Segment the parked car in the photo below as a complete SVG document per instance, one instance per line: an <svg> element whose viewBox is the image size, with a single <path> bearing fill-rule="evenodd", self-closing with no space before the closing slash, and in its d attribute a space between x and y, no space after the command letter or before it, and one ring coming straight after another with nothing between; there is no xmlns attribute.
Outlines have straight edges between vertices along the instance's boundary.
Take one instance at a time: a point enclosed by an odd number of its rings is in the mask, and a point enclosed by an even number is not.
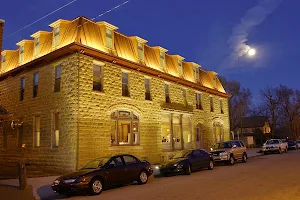
<svg viewBox="0 0 300 200"><path fill-rule="evenodd" d="M297 150L298 149L298 145L297 145L296 141L288 141L288 149L292 149Z"/></svg>
<svg viewBox="0 0 300 200"><path fill-rule="evenodd" d="M300 140L297 140L296 143L299 150L300 148Z"/></svg>
<svg viewBox="0 0 300 200"><path fill-rule="evenodd" d="M214 162L213 158L211 154L203 150L197 149L193 150L186 150L178 152L168 161L160 166L159 167L160 173L165 176L173 174L185 174L190 175L192 171L194 171L198 170L202 168L206 168L210 170L214 169Z"/></svg>
<svg viewBox="0 0 300 200"><path fill-rule="evenodd" d="M288 143L286 142L281 141L283 140L277 139L269 139L271 140L267 140L263 145L262 150L264 154L271 153L279 153L281 154L283 152L287 152L288 150Z"/></svg>
<svg viewBox="0 0 300 200"><path fill-rule="evenodd" d="M238 161L247 162L248 157L247 156L247 149L243 142L239 140L230 140L232 141L227 141L219 143L217 145L216 149L211 151L212 155L213 153L214 160L216 163L219 162L227 163L231 165L234 165L235 161Z"/></svg>
<svg viewBox="0 0 300 200"><path fill-rule="evenodd" d="M95 195L100 194L104 188L110 186L133 182L136 181L140 184L146 184L149 176L153 173L150 163L146 161L141 161L133 155L124 154L108 157L98 158L86 164L84 167L77 171L69 174L64 175L56 179L52 185L52 189L56 192L61 194L78 191L88 191L90 194Z"/></svg>

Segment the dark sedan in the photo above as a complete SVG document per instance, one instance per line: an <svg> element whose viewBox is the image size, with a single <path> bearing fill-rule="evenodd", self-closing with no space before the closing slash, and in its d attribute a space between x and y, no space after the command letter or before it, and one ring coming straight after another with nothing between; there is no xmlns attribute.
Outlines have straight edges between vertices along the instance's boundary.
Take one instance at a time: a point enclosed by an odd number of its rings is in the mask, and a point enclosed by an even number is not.
<svg viewBox="0 0 300 200"><path fill-rule="evenodd" d="M292 149L297 150L298 149L298 145L297 145L296 141L288 141L288 149Z"/></svg>
<svg viewBox="0 0 300 200"><path fill-rule="evenodd" d="M173 156L170 160L159 167L160 173L165 176L172 174L185 174L190 175L192 171L194 171L198 170L202 168L207 168L211 170L214 168L214 162L213 158L211 154L207 152L202 150L197 149L195 150L186 150L178 152Z"/></svg>
<svg viewBox="0 0 300 200"><path fill-rule="evenodd" d="M150 163L146 161L141 161L137 158L131 155L125 154L109 157L105 157L96 159L88 163L81 169L77 171L60 177L56 179L52 185L52 189L56 192L62 194L71 192L88 191L90 194L95 195L100 194L105 187L111 186L138 181L139 184L143 184L147 183L149 177L153 172Z"/></svg>

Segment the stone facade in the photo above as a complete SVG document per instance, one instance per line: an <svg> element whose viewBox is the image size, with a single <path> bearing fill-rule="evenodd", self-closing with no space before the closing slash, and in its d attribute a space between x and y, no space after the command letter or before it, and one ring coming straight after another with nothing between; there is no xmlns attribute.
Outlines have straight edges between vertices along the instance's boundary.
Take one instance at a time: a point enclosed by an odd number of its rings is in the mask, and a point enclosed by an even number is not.
<svg viewBox="0 0 300 200"><path fill-rule="evenodd" d="M26 143L25 156L32 164L51 165L61 168L73 170L81 166L88 161L98 157L121 153L128 153L133 154L142 159L146 159L153 163L160 162L165 153L162 149L161 124L162 113L186 113L186 111L165 109L161 107L165 100L164 87L166 80L133 70L124 68L119 65L103 61L103 92L93 91L93 63L96 59L79 53L74 53L49 64L30 69L25 69L20 73L0 81L0 105L13 114L15 119L20 119L23 123L22 129L11 129L8 121L3 127L4 132L0 130L0 162L14 162L20 155L20 143ZM191 118L191 128L194 142L193 147L197 147L195 139L197 125L201 125L201 148L210 148L216 141L216 127L221 127L223 134L222 140L230 139L229 131L228 103L226 97L222 100L224 113L221 112L219 96L214 95L172 82L168 82L171 102L174 103L183 104L182 88L187 88L187 104L194 107L192 111L188 113ZM111 145L111 113L117 110L129 110L137 114L139 118L139 124L140 144L133 146ZM60 113L60 125L59 146L55 148L52 147L54 113ZM34 116L40 116L41 120L40 147L34 147L33 127ZM58 64L62 66L61 81L61 92L54 92L54 84L55 68ZM129 85L130 97L122 97L122 73L125 69L129 76ZM152 101L145 100L145 89L144 82L145 76L150 79ZM34 72L39 72L38 96L33 99L33 76ZM20 102L20 80L24 76L26 83L24 100ZM195 92L201 92L201 98L203 110L196 110ZM210 96L213 96L214 112L210 112ZM8 145L3 145L6 138Z"/></svg>

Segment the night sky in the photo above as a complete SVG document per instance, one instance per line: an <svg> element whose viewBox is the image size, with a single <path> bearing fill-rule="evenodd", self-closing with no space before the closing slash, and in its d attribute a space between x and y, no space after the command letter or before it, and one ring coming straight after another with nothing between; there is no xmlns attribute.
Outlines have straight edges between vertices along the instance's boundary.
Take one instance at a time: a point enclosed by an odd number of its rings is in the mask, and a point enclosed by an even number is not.
<svg viewBox="0 0 300 200"><path fill-rule="evenodd" d="M154 46L158 45L168 49L170 54L178 54L184 57L186 61L193 61L201 65L203 69L216 71L221 75L229 79L235 79L241 82L243 86L251 89L254 95L254 102L257 102L259 98L258 94L260 89L266 86L277 86L281 83L293 88L297 88L299 83L300 65L299 67L300 53L300 0L294 0L165 0L131 0L129 3L95 20L100 21L106 21L119 27L119 31L129 36L137 35L149 41L149 45ZM60 18L70 20L80 16L85 16L89 18L93 18L102 13L125 1L123 0L78 0L74 3L11 37L10 34L71 1L71 0L51 0L46 1L36 0L19 1L3 1L0 6L1 10L0 17L6 21L4 37L9 37L4 39L4 49L16 49L16 43L23 39L31 39L30 35L39 30L50 30L49 24ZM229 39L234 37L233 29L242 24L241 20L245 15L253 26L246 30L246 44L257 49L257 55L254 59L243 55L238 61L228 62L228 58L233 52ZM268 3L271 8L265 15L260 12L252 12L248 15L250 9L260 4L258 3ZM261 17L259 24L254 21Z"/></svg>

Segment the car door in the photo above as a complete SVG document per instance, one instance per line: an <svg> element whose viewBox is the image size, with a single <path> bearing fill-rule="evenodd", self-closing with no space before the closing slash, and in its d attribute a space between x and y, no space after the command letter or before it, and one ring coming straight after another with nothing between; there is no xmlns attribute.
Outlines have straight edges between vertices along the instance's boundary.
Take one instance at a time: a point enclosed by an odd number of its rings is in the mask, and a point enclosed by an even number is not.
<svg viewBox="0 0 300 200"><path fill-rule="evenodd" d="M106 185L115 185L120 184L125 182L124 175L125 174L123 161L122 161L121 157L114 157L110 159L105 166L106 170L105 171L105 177L104 177Z"/></svg>
<svg viewBox="0 0 300 200"><path fill-rule="evenodd" d="M195 170L199 169L203 167L205 162L205 158L206 157L202 156L202 154L201 150L197 149L195 150L193 150L192 155L192 169Z"/></svg>
<svg viewBox="0 0 300 200"><path fill-rule="evenodd" d="M126 155L122 156L124 164L125 164L124 169L125 172L124 177L126 182L129 182L138 180L139 173L140 171L139 167L139 163L140 163L138 159L133 156L129 155Z"/></svg>
<svg viewBox="0 0 300 200"><path fill-rule="evenodd" d="M206 168L208 165L209 167L209 165L211 158L209 153L205 151L201 150L198 151L201 151L201 155L202 159L201 158L202 162L201 167L204 168Z"/></svg>
<svg viewBox="0 0 300 200"><path fill-rule="evenodd" d="M233 141L233 143L235 146L234 150L235 158L237 159L241 159L242 157L242 150L243 152L242 147L239 141Z"/></svg>

